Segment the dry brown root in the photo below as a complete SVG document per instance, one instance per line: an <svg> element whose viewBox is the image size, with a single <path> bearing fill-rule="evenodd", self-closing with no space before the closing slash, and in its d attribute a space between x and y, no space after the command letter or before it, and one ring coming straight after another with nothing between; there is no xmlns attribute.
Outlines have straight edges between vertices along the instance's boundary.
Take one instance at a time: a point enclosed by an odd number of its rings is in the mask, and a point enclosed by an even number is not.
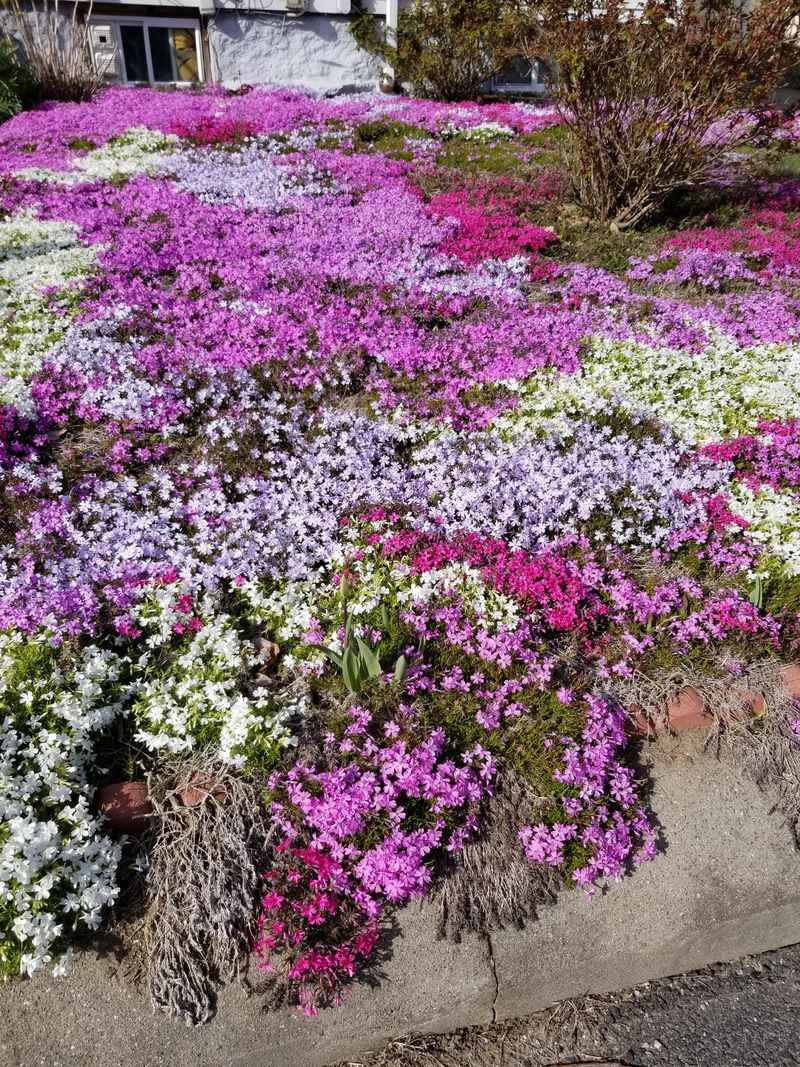
<svg viewBox="0 0 800 1067"><path fill-rule="evenodd" d="M800 847L800 741L792 729L791 723L800 717L796 702L785 681L781 664L776 661L762 661L745 666L742 672L734 675L723 668L715 675L680 670L655 672L652 676L637 675L629 681L617 685L615 695L628 707L639 707L655 724L667 725L667 705L687 686L697 691L711 716L707 745L721 754L726 753L751 776L762 789L777 792L780 806L796 842ZM764 704L753 714L752 694L760 694Z"/></svg>
<svg viewBox="0 0 800 1067"><path fill-rule="evenodd" d="M522 926L525 920L534 919L542 906L553 901L559 886L558 877L551 868L531 863L524 855L519 838L519 829L525 824L538 821L547 801L534 796L518 776L506 770L500 775L495 795L486 804L477 834L452 861L448 870L435 888L433 898L438 911L439 934L457 942L466 930L481 933L508 926Z"/></svg>
<svg viewBox="0 0 800 1067"><path fill-rule="evenodd" d="M207 1022L215 1014L217 987L240 978L244 973L255 930L260 880L265 868L270 832L258 789L230 768L200 755L169 766L149 779L154 816L154 837L147 880L148 904L145 925L149 985L153 1006L193 1026ZM214 784L201 803L188 807L178 795L188 781Z"/></svg>

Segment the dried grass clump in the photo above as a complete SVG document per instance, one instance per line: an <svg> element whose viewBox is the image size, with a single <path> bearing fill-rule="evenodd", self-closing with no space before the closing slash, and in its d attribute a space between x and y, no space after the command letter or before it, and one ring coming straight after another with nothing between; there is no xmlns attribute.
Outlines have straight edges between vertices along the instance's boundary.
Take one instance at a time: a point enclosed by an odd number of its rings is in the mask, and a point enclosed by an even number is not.
<svg viewBox="0 0 800 1067"><path fill-rule="evenodd" d="M104 85L111 66L111 60L96 64L92 53L90 23L93 7L91 0L88 5L60 4L60 0L30 0L23 6L19 0L9 0L8 5L15 21L16 34L24 53L26 70L36 87L41 99L80 102L91 100Z"/></svg>
<svg viewBox="0 0 800 1067"><path fill-rule="evenodd" d="M656 671L652 676L637 674L629 681L617 684L616 696L628 707L638 707L656 726L668 726L667 707L685 687L691 687L697 691L712 717L706 744L720 753L727 753L753 778L760 788L777 792L780 806L796 842L800 847L800 745L790 723L799 717L796 701L789 689L783 674L783 665L773 660L750 663L738 674L732 674L721 660L719 674L700 673L689 670ZM763 697L763 707L753 714L753 693Z"/></svg>
<svg viewBox="0 0 800 1067"><path fill-rule="evenodd" d="M216 991L221 984L238 980L243 976L254 935L261 874L265 868L271 833L257 787L226 766L201 756L172 765L149 779L154 814L154 838L147 881L149 899L145 927L149 987L154 1006L192 1026L210 1021L216 1010ZM197 806L187 806L178 795L188 782L214 782L213 789Z"/></svg>
<svg viewBox="0 0 800 1067"><path fill-rule="evenodd" d="M451 865L433 893L438 913L439 935L458 942L465 930L485 934L494 929L510 926L521 927L526 920L535 919L539 909L554 900L559 886L559 878L553 869L531 863L523 853L518 834L522 826L539 820L548 800L535 795L519 776L506 768L499 777L496 793L486 804L479 835L467 844Z"/></svg>

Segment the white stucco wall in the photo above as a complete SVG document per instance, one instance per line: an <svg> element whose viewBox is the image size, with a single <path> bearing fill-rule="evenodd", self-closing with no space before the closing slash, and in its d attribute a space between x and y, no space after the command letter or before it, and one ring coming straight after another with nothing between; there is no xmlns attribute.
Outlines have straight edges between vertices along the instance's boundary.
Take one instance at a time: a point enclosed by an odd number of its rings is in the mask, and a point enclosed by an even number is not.
<svg viewBox="0 0 800 1067"><path fill-rule="evenodd" d="M51 3L49 15L45 15L42 11L43 4L39 4L35 12L27 0L21 0L20 8L28 22L38 21L41 35L48 36L55 27L57 33L66 37L69 31L72 8L66 7L60 7L57 11ZM17 42L19 48L20 36L19 26L15 14L4 4L0 9L0 34L9 36ZM24 53L19 54L24 62Z"/></svg>
<svg viewBox="0 0 800 1067"><path fill-rule="evenodd" d="M235 87L244 84L268 83L303 87L326 92L347 89L375 89L380 73L380 63L358 47L349 31L347 17L308 14L298 18L290 18L277 14L259 14L219 9L208 21L208 39L215 76L224 86Z"/></svg>

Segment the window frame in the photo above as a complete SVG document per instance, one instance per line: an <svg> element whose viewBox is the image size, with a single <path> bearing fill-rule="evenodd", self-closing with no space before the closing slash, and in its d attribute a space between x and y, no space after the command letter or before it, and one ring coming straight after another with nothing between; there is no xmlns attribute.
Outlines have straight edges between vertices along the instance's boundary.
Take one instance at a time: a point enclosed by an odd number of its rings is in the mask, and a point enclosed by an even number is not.
<svg viewBox="0 0 800 1067"><path fill-rule="evenodd" d="M205 82L206 78L202 47L200 22L196 19L161 17L142 17L118 15L93 15L89 20L89 25L100 26L110 26L114 37L115 55L118 60L117 70L121 83L132 85L148 85L152 86L167 85L186 87ZM195 81L176 80L166 81L156 81L154 77L149 34L150 25L157 28L193 30L199 75ZM133 26L142 27L148 76L148 81L128 80L121 36L121 26ZM94 59L94 45L92 47Z"/></svg>

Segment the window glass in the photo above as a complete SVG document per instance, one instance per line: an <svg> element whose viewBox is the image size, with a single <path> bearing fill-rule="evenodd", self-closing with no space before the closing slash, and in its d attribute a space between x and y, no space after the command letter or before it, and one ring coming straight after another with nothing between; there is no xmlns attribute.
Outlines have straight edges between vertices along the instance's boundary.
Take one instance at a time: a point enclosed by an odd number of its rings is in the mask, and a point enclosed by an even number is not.
<svg viewBox="0 0 800 1067"><path fill-rule="evenodd" d="M525 85L530 83L535 80L533 67L530 61L524 57L520 56L509 62L497 76L496 81L501 84L518 85Z"/></svg>
<svg viewBox="0 0 800 1067"><path fill-rule="evenodd" d="M121 25L120 32L127 81L149 81L145 44L144 31L142 25Z"/></svg>
<svg viewBox="0 0 800 1067"><path fill-rule="evenodd" d="M177 74L177 81L198 81L198 63L195 32L191 29L181 28L174 28L172 34Z"/></svg>
<svg viewBox="0 0 800 1067"><path fill-rule="evenodd" d="M149 26L148 30L153 76L155 82L170 82L176 80L176 76L173 66L173 56L170 30L166 27Z"/></svg>

